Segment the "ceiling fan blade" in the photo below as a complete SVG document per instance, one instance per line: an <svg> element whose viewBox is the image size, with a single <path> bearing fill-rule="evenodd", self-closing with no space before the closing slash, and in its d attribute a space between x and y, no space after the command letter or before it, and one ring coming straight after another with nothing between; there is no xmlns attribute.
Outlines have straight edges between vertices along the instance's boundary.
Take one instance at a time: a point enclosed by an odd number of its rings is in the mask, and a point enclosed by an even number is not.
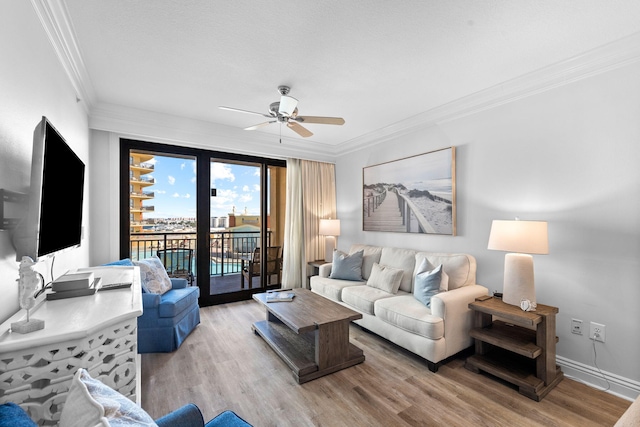
<svg viewBox="0 0 640 427"><path fill-rule="evenodd" d="M269 118L274 117L268 114L256 112L245 110L229 107L221 106L219 106L219 109L244 113L258 115Z"/></svg>
<svg viewBox="0 0 640 427"><path fill-rule="evenodd" d="M265 122L255 125L246 128L243 130L255 130L262 127L266 126L272 123L276 123L278 121L276 120L271 120L273 121L269 121Z"/></svg>
<svg viewBox="0 0 640 427"><path fill-rule="evenodd" d="M298 100L290 96L282 95L280 101L278 111L281 114L285 116L289 116L293 115L298 103Z"/></svg>
<svg viewBox="0 0 640 427"><path fill-rule="evenodd" d="M302 126L295 122L288 122L287 125L288 127L303 137L309 137L313 135L314 134Z"/></svg>
<svg viewBox="0 0 640 427"><path fill-rule="evenodd" d="M343 118L337 117L331 117L309 116L298 116L292 119L298 122L304 123L325 124L338 125L342 125L346 122Z"/></svg>

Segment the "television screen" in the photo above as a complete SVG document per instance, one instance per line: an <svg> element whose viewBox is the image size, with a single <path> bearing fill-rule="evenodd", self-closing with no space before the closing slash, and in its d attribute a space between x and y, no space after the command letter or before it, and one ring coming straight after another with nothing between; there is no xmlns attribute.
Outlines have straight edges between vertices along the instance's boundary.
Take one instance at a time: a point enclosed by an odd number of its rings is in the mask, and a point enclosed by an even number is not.
<svg viewBox="0 0 640 427"><path fill-rule="evenodd" d="M18 261L25 254L34 260L70 248L79 246L81 242L82 228L83 196L85 165L67 144L64 139L51 124L45 116L34 131L34 137L29 204L26 223L22 224L21 241L16 245Z"/></svg>

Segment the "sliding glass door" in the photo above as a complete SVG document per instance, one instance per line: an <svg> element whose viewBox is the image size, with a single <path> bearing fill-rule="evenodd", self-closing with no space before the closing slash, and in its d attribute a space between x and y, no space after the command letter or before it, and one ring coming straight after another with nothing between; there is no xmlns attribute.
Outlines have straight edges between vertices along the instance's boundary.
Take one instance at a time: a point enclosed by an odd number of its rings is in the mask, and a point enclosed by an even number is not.
<svg viewBox="0 0 640 427"><path fill-rule="evenodd" d="M122 139L121 144L121 235L121 258L142 259L154 255L159 256L171 276L188 278L190 285L199 286L201 291L200 304L207 305L249 299L253 293L280 287L283 252L286 170L284 161Z"/></svg>

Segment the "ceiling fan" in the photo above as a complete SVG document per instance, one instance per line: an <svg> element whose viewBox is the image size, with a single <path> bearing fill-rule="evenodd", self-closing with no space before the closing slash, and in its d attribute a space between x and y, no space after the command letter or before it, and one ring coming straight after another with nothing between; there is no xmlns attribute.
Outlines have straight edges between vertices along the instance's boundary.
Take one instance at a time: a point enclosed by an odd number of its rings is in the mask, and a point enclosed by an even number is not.
<svg viewBox="0 0 640 427"><path fill-rule="evenodd" d="M265 122L245 128L245 130L254 130L276 122L287 125L291 129L302 137L309 137L314 134L300 124L303 123L320 124L343 125L345 122L343 118L335 117L305 116L299 116L297 106L298 100L288 95L291 87L285 86L279 86L278 91L281 96L280 101L271 103L268 114L244 110L230 107L220 106L220 109L258 115L268 118L269 120Z"/></svg>

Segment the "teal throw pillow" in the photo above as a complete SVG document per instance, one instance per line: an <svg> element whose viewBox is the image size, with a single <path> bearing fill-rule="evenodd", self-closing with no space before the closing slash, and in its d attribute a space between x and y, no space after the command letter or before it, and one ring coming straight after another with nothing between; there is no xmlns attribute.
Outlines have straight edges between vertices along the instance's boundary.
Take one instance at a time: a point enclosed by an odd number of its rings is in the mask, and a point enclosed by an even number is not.
<svg viewBox="0 0 640 427"><path fill-rule="evenodd" d="M335 279L358 281L362 281L362 265L364 253L364 249L352 254L347 254L338 250L334 250L333 254L332 267L330 278Z"/></svg>
<svg viewBox="0 0 640 427"><path fill-rule="evenodd" d="M430 307L431 301L431 297L448 289L448 277L444 271L442 265L440 265L432 270L423 271L416 274L414 286L414 297L424 304L425 306Z"/></svg>

